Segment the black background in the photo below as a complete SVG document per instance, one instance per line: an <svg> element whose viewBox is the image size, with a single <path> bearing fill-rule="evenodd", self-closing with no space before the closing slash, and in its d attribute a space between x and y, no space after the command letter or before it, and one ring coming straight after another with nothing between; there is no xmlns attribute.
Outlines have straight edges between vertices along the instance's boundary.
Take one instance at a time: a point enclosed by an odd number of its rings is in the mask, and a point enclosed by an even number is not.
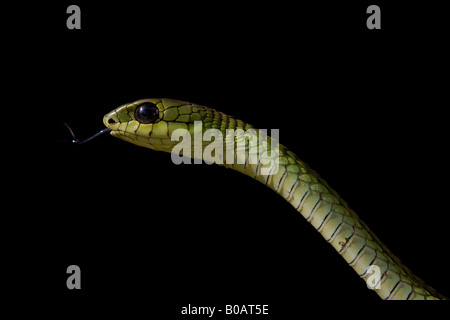
<svg viewBox="0 0 450 320"><path fill-rule="evenodd" d="M102 129L102 115L122 104L146 97L167 97L202 104L233 115L259 128L280 129L280 140L319 173L340 194L382 240L415 273L446 296L450 296L450 278L448 274L448 173L446 93L445 34L438 6L404 3L397 6L376 0L382 11L382 30L366 29L368 2L302 4L271 2L241 5L224 2L205 4L149 3L92 4L81 1L82 30L66 29L66 9L71 3L25 5L14 10L21 18L9 24L11 64L17 70L9 77L14 101L8 111L19 110L11 126L27 125L20 130L12 163L21 168L10 188L14 196L10 240L15 266L22 274L15 280L19 295L30 295L44 309L86 313L88 309L99 314L131 313L170 318L179 317L182 305L223 307L227 304L269 304L271 318L298 316L309 310L326 315L357 305L378 311L394 307L378 303L379 299L325 241L291 206L275 193L247 177L217 166L172 164L169 154L155 152L106 136L80 146L59 141L71 138L61 121L68 122L80 138L86 137ZM66 268L75 263L82 271L82 290L66 289Z"/></svg>

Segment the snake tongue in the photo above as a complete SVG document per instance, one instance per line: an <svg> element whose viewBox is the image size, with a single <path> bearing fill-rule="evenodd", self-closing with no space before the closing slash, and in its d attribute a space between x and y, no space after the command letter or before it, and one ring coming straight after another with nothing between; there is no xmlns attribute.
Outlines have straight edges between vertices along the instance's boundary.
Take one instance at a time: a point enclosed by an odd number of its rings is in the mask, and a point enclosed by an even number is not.
<svg viewBox="0 0 450 320"><path fill-rule="evenodd" d="M72 143L78 144L82 144L91 140L105 133L112 131L111 129L107 128L101 130L95 134L81 141L76 137L73 131L68 124L64 122L64 125L67 127L73 138Z"/></svg>

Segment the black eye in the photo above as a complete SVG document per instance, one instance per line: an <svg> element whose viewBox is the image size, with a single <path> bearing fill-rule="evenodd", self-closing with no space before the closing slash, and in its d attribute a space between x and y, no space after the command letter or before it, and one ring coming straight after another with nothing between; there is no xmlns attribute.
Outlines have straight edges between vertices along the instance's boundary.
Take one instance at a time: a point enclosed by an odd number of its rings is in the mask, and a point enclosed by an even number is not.
<svg viewBox="0 0 450 320"><path fill-rule="evenodd" d="M158 107L154 104L149 102L145 102L140 105L135 111L135 119L139 122L143 124L148 124L153 122L159 118L159 111Z"/></svg>

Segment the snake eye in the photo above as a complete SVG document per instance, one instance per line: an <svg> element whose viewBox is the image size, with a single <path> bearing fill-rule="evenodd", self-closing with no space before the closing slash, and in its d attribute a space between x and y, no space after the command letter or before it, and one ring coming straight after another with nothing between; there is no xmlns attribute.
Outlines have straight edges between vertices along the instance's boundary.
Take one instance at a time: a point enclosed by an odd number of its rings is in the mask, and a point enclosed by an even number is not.
<svg viewBox="0 0 450 320"><path fill-rule="evenodd" d="M148 124L153 122L158 119L159 115L159 111L158 107L154 104L149 102L145 102L140 105L135 111L135 119L139 122L143 124Z"/></svg>

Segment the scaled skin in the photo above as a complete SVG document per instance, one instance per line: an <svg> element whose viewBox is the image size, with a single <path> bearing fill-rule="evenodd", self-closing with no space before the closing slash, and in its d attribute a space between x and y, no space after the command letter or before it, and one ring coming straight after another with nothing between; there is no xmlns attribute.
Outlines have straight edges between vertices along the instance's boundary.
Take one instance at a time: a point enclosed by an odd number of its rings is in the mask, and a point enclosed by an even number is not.
<svg viewBox="0 0 450 320"><path fill-rule="evenodd" d="M270 157L276 157L279 167L275 174L260 174L264 164L260 163L252 164L247 160L243 163L237 163L238 158L231 164L223 164L228 168L241 172L265 184L286 200L313 225L358 274L362 278L366 280L373 276L373 265L379 272L380 277L373 284L380 289L373 290L383 299L405 300L446 299L417 277L392 254L327 183L314 171L284 146L280 144L278 151L270 153ZM179 141L171 141L171 136L175 130L180 128L188 130L194 142L194 121L202 121L203 131L212 128L220 130L223 134L223 140L243 138L227 136L226 129L240 129L247 130L253 128L251 125L210 108L183 101L168 99L143 99L129 104L125 104L105 115L103 120L106 127L112 130L111 135L140 146L159 151L170 152ZM135 109L145 102L150 102L158 106L159 116L153 123L145 124L139 123L135 117ZM207 147L208 143L203 143L203 149ZM246 156L252 149L246 149ZM193 153L185 156L195 157ZM230 151L225 150L223 157ZM256 129L255 138L258 132Z"/></svg>

